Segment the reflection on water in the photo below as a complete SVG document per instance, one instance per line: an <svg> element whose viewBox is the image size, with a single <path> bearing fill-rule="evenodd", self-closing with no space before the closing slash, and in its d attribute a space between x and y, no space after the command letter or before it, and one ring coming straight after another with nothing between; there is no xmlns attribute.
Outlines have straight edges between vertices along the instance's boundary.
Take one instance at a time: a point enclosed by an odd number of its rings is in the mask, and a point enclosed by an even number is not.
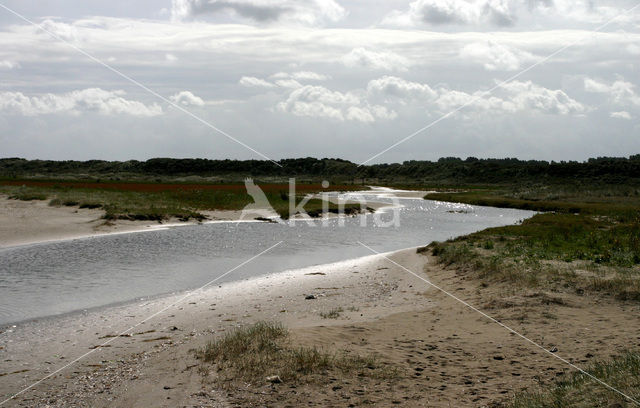
<svg viewBox="0 0 640 408"><path fill-rule="evenodd" d="M426 244L434 240L441 240L493 226L509 224L533 215L527 211L468 206L417 199L401 199L399 227L381 228L376 226L370 213L364 228L359 217L348 218L340 228L337 219L329 220L329 227L311 226L299 221L295 227L273 223L216 223L178 227L142 233L122 234L33 245L0 250L0 324L52 315L198 287L280 241L285 241L273 250L224 277L220 282L238 280L269 273L370 255L357 241L361 241L379 251L389 251ZM449 211L461 208L469 211L462 213ZM393 215L389 213L382 216L382 220Z"/></svg>

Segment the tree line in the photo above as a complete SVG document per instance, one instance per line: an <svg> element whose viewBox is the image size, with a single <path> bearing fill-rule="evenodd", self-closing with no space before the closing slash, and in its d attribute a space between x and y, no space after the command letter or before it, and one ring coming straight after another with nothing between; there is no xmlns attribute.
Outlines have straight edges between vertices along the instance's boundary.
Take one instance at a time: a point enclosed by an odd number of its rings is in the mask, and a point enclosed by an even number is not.
<svg viewBox="0 0 640 408"><path fill-rule="evenodd" d="M526 181L537 182L555 182L587 181L616 184L640 184L640 153L627 157L604 157L592 158L585 161L564 161L522 160L515 158L489 159L446 157L433 161L410 160L400 163L361 165L339 158L300 158L279 160L280 167L267 160L229 160L154 158L144 161L133 160L125 161L106 161L100 160L74 161L28 160L21 158L0 158L0 178L77 176L82 177L116 176L125 178L129 175L176 177L184 176L221 177L231 178L238 177L296 177L325 178L343 181L375 180L392 182L454 184L465 183L510 183Z"/></svg>

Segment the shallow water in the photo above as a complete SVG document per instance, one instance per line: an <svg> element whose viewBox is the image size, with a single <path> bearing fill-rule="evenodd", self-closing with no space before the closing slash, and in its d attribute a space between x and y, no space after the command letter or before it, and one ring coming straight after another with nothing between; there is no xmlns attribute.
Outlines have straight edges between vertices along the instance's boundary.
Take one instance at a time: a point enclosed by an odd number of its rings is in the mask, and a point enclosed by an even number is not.
<svg viewBox="0 0 640 408"><path fill-rule="evenodd" d="M362 217L329 220L326 228L317 220L314 227L298 221L294 227L275 223L215 223L177 227L148 232L112 235L0 249L0 324L4 324L87 309L145 297L177 292L201 286L280 241L280 245L222 278L216 284L297 268L349 259L372 254L359 241L381 252L428 244L435 240L442 240L490 227L515 223L532 215L530 211L471 206L416 199L400 199L399 226L385 227L376 226L373 214ZM388 210L379 216L382 221L390 221L394 212ZM376 201L391 201L383 194L375 194ZM463 214L451 210L467 210Z"/></svg>

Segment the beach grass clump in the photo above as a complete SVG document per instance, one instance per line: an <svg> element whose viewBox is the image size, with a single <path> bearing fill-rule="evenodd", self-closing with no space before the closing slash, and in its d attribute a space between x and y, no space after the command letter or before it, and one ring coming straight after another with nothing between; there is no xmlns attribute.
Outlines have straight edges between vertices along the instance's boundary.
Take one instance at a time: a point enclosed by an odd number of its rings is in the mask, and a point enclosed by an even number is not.
<svg viewBox="0 0 640 408"><path fill-rule="evenodd" d="M315 382L327 380L327 373L332 372L376 378L393 378L398 376L398 371L386 365L373 356L362 356L345 351L327 352L319 348L291 344L289 331L280 323L266 322L259 322L252 325L239 328L211 341L202 349L196 351L196 356L206 364L212 364L217 372L217 379L224 383L233 381L264 382L266 378L276 376L284 382Z"/></svg>
<svg viewBox="0 0 640 408"><path fill-rule="evenodd" d="M83 202L79 204L79 208L84 209L97 209L102 207L104 205L103 204L96 202Z"/></svg>
<svg viewBox="0 0 640 408"><path fill-rule="evenodd" d="M24 201L42 201L47 199L49 197L45 194L36 192L26 191L24 192L20 192L13 194L8 197L10 199Z"/></svg>
<svg viewBox="0 0 640 408"><path fill-rule="evenodd" d="M344 311L345 310L341 307L337 307L325 312L320 312L319 314L322 318L327 319L336 319L341 316L341 315Z"/></svg>
<svg viewBox="0 0 640 408"><path fill-rule="evenodd" d="M512 408L551 408L606 407L630 407L635 405L618 393L598 383L582 373L572 372L564 375L556 381L535 391L517 394L513 400L505 406ZM635 351L629 351L610 360L593 362L585 371L635 400L640 400L640 353Z"/></svg>

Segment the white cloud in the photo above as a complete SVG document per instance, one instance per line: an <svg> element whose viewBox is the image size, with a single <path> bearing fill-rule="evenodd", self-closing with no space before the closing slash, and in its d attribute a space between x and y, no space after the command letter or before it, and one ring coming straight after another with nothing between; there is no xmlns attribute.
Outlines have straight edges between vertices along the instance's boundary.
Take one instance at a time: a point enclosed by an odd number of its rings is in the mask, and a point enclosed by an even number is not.
<svg viewBox="0 0 640 408"><path fill-rule="evenodd" d="M584 112L586 108L583 104L571 98L563 91L559 89L553 90L537 85L530 81L511 81L500 88L507 96L504 100L506 104L512 104L516 110L536 110L541 112L564 115L580 113Z"/></svg>
<svg viewBox="0 0 640 408"><path fill-rule="evenodd" d="M163 113L162 109L158 104L146 105L141 102L122 98L126 94L123 90L109 91L98 88L89 88L82 90L78 90L62 94L45 94L33 96L27 96L20 92L0 92L0 111L28 116L58 113L64 113L77 114L83 111L92 111L105 115L126 114L136 116L155 116Z"/></svg>
<svg viewBox="0 0 640 408"><path fill-rule="evenodd" d="M284 88L293 88L293 89L302 87L303 86L299 82L294 79L281 79L276 81L275 80L276 86L277 85Z"/></svg>
<svg viewBox="0 0 640 408"><path fill-rule="evenodd" d="M166 53L165 55L165 59L169 62L174 62L178 60L178 59L175 55L170 53Z"/></svg>
<svg viewBox="0 0 640 408"><path fill-rule="evenodd" d="M202 98L195 95L189 91L182 91L177 93L170 97L171 101L177 104L185 106L204 106L205 104Z"/></svg>
<svg viewBox="0 0 640 408"><path fill-rule="evenodd" d="M501 114L505 112L514 112L517 110L514 104L503 100L494 96L486 96L479 92L471 94L461 91L455 90L439 89L440 95L434 103L442 113L448 113L464 106L462 111L473 110L478 110L483 112L490 111L495 114Z"/></svg>
<svg viewBox="0 0 640 408"><path fill-rule="evenodd" d="M631 119L631 115L626 111L619 111L617 112L612 112L610 113L610 117L615 118L630 120Z"/></svg>
<svg viewBox="0 0 640 408"><path fill-rule="evenodd" d="M291 78L298 80L303 80L324 81L330 79L330 76L326 75L319 74L315 72L309 71L298 71L300 72L295 72L291 74Z"/></svg>
<svg viewBox="0 0 640 408"><path fill-rule="evenodd" d="M254 87L271 88L278 87L288 89L296 89L304 86L298 81L323 81L331 78L327 75L324 75L309 71L300 71L292 73L280 72L271 75L269 78L276 81L272 82L264 79L248 76L243 76L239 82L242 85L248 87Z"/></svg>
<svg viewBox="0 0 640 408"><path fill-rule="evenodd" d="M441 87L435 90L427 84L408 81L398 77L386 76L369 82L367 88L367 94L371 97L383 96L387 102L397 100L404 105L411 100L419 100L436 107L443 113L456 109L464 105L468 108L496 113L510 113L518 111L536 111L564 115L580 113L586 109L582 104L571 98L563 90L553 90L542 87L531 82L513 81L503 86L494 92L497 95L485 95L481 91L470 94L463 91Z"/></svg>
<svg viewBox="0 0 640 408"><path fill-rule="evenodd" d="M484 68L491 71L496 70L512 71L520 69L523 62L534 60L533 54L521 50L503 45L490 40L485 42L477 42L465 45L460 52L460 57L464 59L483 64Z"/></svg>
<svg viewBox="0 0 640 408"><path fill-rule="evenodd" d="M43 30L37 29L40 34L50 39L51 39L50 33L65 41L70 42L74 42L80 39L79 31L75 25L49 19L45 19L40 25Z"/></svg>
<svg viewBox="0 0 640 408"><path fill-rule="evenodd" d="M517 112L537 112L560 115L580 114L587 109L584 105L568 96L563 90L554 90L543 87L528 81L511 81L490 94L480 91L471 94L461 91L442 88L438 90L439 96L435 103L443 113L465 106L461 111L474 110L496 114L509 114Z"/></svg>
<svg viewBox="0 0 640 408"><path fill-rule="evenodd" d="M21 67L20 66L20 64L16 62L8 60L0 60L0 69L5 69L9 70L17 68Z"/></svg>
<svg viewBox="0 0 640 408"><path fill-rule="evenodd" d="M299 81L323 81L327 80L331 78L329 75L325 75L310 71L299 71L294 73L280 72L276 73L270 76L271 79L293 79Z"/></svg>
<svg viewBox="0 0 640 408"><path fill-rule="evenodd" d="M403 99L409 98L432 99L437 96L437 92L432 89L429 85L405 80L401 78L393 76L385 76L368 82L367 91L370 95L379 95L386 98L393 97Z"/></svg>
<svg viewBox="0 0 640 408"><path fill-rule="evenodd" d="M628 112L634 121L640 116L638 106L631 103L638 93L636 44L640 44L638 28L614 22L600 33L587 32L591 27L553 17L560 0L552 0L547 11L535 6L535 14L549 13L549 20L526 21L527 10L518 9L516 27L501 31L483 15L478 24L436 26L420 20L413 30L375 28L378 17L391 9L390 2L344 2L342 7L354 9L351 19L331 25L331 29L312 29L274 24L266 25L224 14L199 15L194 21L171 22L156 15L146 18L82 17L69 13L53 21L56 30L77 45L167 97L189 89L211 106L202 89L215 89L221 105L215 114L201 108L202 117L272 156L306 154L304 150L288 151L292 136L304 132L323 141L322 154L358 156L336 147L342 144L337 134L352 133L354 141L371 135L370 149L384 149L396 131L407 134L443 113L477 97L459 116L473 118L473 128L458 120L441 121L433 131L459 135L458 142L444 140L438 151L465 155L477 134L491 134L492 141L477 155L518 155L557 159L584 158L589 151L607 155L640 150L640 140L629 133L632 121L608 118L611 112ZM55 41L40 30L16 20L6 21L1 28L0 61L18 61L23 69L1 69L2 90L16 93L0 112L0 135L20 134L24 149L11 140L2 145L5 152L24 156L40 154L51 145L37 146L38 125L59 143L71 132L95 134L111 141L90 152L80 145L71 152L63 152L57 157L99 155L112 158L141 157L151 154L201 154L205 138L196 138L180 152L173 152L178 131L192 125L191 135L199 135L200 124L158 102L166 113L160 121L140 120L134 116L117 118L95 114L79 116L67 127L69 114L89 108L65 107L64 100L39 104L31 97L43 98L46 91L59 95L69 90L97 87L107 90L123 88L121 80L63 43ZM528 54L544 56L573 41L576 45L532 70L527 77L553 92L559 88L567 94L546 94L533 89L509 92L498 88L491 97L473 91L492 87L499 71L526 67ZM304 85L323 85L326 89L359 98L356 104L312 100L289 104L287 114L275 107ZM113 142L109 136L133 124L139 125L135 132L142 139L164 135L165 143L154 144L154 152ZM429 151L416 137L415 149L400 149L380 160L404 160L403 154L410 158L425 158ZM577 130L556 143L530 143L531 151L522 150L531 133L559 136L565 128ZM358 49L365 50L357 61L368 68L346 69L341 58ZM605 92L587 93L582 90L584 75L605 85ZM284 130L268 140L246 117L253 117L267 128ZM137 100L148 106L154 100L127 87L130 93L120 98ZM250 157L228 146L211 154L233 157ZM62 112L32 119L9 112ZM383 125L364 133L361 124L372 122ZM394 55L410 59L405 71L402 63L393 60ZM581 73L576 94L571 93L577 71ZM385 123L384 117L402 116L402 120ZM20 103L19 90L32 106ZM595 102L605 104L596 111L589 107ZM473 61L461 61L461 53ZM277 22L288 22L284 14ZM358 19L365 13L368 21ZM36 8L30 15L39 15Z"/></svg>
<svg viewBox="0 0 640 408"><path fill-rule="evenodd" d="M177 21L196 18L207 14L212 15L222 13L227 13L233 16L251 20L261 23L280 21L306 25L317 25L327 22L335 22L345 17L347 13L345 9L334 0L172 0L172 18Z"/></svg>
<svg viewBox="0 0 640 408"><path fill-rule="evenodd" d="M612 103L619 105L626 105L631 104L640 106L640 97L634 90L635 86L630 82L620 79L608 84L589 78L585 78L584 83L585 90L589 92L607 94Z"/></svg>
<svg viewBox="0 0 640 408"><path fill-rule="evenodd" d="M376 70L401 71L407 71L411 64L411 63L408 59L393 52L377 52L369 50L363 47L358 47L342 57L341 62L346 66L351 68L356 67L363 67Z"/></svg>
<svg viewBox="0 0 640 408"><path fill-rule="evenodd" d="M340 121L354 121L368 123L372 122L378 119L392 119L397 116L395 112L389 110L385 107L377 105L370 105L354 93L350 92L343 93L337 91L333 91L321 86L307 85L291 92L286 101L280 103L276 106L279 111L291 113L297 116L322 117Z"/></svg>
<svg viewBox="0 0 640 408"><path fill-rule="evenodd" d="M239 84L246 87L255 87L272 88L276 86L272 83L262 79L256 77L248 76L244 76L240 79Z"/></svg>
<svg viewBox="0 0 640 408"><path fill-rule="evenodd" d="M638 17L626 11L623 2L606 1L596 2L589 0L416 0L411 2L406 9L392 11L383 18L382 24L403 27L470 25L486 28L491 27L507 27L517 25L532 27L543 26L554 26L558 28L569 28L569 26L586 26L605 22L616 18L616 24L638 22Z"/></svg>
<svg viewBox="0 0 640 408"><path fill-rule="evenodd" d="M632 44L627 45L626 49L630 54L635 55L640 55L640 46L634 43L630 43Z"/></svg>
<svg viewBox="0 0 640 408"><path fill-rule="evenodd" d="M516 18L511 1L505 0L417 0L410 3L407 11L394 11L384 18L383 24L387 24L403 26L410 26L426 24L431 25L458 24L462 25L484 23L500 26L510 26L515 22Z"/></svg>

